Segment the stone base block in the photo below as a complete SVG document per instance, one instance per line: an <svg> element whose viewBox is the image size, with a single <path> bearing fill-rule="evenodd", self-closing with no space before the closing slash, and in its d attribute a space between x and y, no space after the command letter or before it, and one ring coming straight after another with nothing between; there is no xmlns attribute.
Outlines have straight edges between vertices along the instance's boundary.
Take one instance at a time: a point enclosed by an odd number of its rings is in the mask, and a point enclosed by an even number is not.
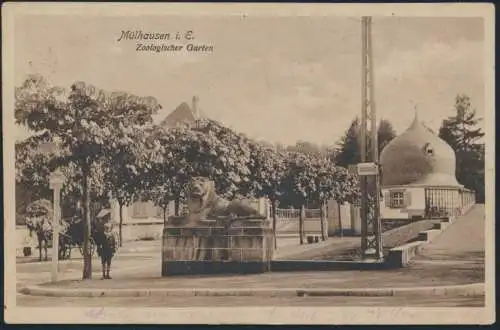
<svg viewBox="0 0 500 330"><path fill-rule="evenodd" d="M405 267L409 264L410 260L414 257L423 246L426 243L422 241L417 241L409 243L391 249L388 255L385 260L385 262L388 268L400 268Z"/></svg>
<svg viewBox="0 0 500 330"><path fill-rule="evenodd" d="M431 241L441 233L441 230L436 229L433 229L429 230L423 231L418 234L417 240L420 241L424 241L429 242Z"/></svg>
<svg viewBox="0 0 500 330"><path fill-rule="evenodd" d="M256 273L269 271L269 264L273 257L274 247L272 230L265 222L251 219L243 221L234 222L229 226L225 227L217 226L216 222L203 221L198 227L183 227L182 225L170 224L163 231L162 261L162 276L189 274L250 273Z"/></svg>
<svg viewBox="0 0 500 330"><path fill-rule="evenodd" d="M435 224L433 229L442 231L445 230L450 223L448 222L440 222Z"/></svg>
<svg viewBox="0 0 500 330"><path fill-rule="evenodd" d="M166 261L162 263L162 276L191 275L195 274L200 275L229 274L252 274L268 272L271 270L270 262L253 261L247 262L223 261Z"/></svg>

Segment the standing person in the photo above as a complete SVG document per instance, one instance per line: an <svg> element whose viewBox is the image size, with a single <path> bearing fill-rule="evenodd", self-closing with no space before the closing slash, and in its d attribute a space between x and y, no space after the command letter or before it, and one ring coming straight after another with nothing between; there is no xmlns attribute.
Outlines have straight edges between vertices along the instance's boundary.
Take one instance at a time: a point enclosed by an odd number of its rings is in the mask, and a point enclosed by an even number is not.
<svg viewBox="0 0 500 330"><path fill-rule="evenodd" d="M104 210L99 213L96 226L95 240L97 247L97 252L101 259L102 269L102 279L111 279L110 274L111 261L115 254L117 250L117 241L115 233L113 229L113 223L111 222L109 210Z"/></svg>

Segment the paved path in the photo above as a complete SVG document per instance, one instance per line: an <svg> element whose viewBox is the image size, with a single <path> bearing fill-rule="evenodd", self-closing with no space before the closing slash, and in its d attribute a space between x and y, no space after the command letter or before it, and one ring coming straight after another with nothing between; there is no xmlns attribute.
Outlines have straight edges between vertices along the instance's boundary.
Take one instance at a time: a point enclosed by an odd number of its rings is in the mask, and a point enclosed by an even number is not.
<svg viewBox="0 0 500 330"><path fill-rule="evenodd" d="M410 265L407 271L418 271L422 269L434 268L437 276L445 273L449 276L458 276L462 278L480 282L485 282L485 214L484 205L478 204L473 207L468 213L458 219L449 227L430 243L423 248L412 260Z"/></svg>
<svg viewBox="0 0 500 330"><path fill-rule="evenodd" d="M296 247L292 247L281 253L277 253L277 259L287 260L350 260L361 260L361 237L333 237L322 243L308 244ZM382 238L385 252L394 247L399 246L416 237L419 232L433 228L434 224L439 222L439 220L422 220L407 225L389 230L383 233Z"/></svg>
<svg viewBox="0 0 500 330"><path fill-rule="evenodd" d="M171 277L167 278L160 277L160 255L159 251L122 252L114 263L113 280L107 281L96 279L88 281L77 281L69 279L79 277L81 270L81 260L63 261L61 268L64 281L57 284L45 284L49 287L59 287L89 289L153 288L226 288L337 288L412 287L451 285L479 282L484 282L484 206L477 205L464 217L458 219L422 251L422 255L416 257L408 268L396 270L271 273L256 275ZM19 304L27 306L36 306L51 299L60 299L61 305L94 306L101 304L117 306L201 306L206 305L219 306L283 305L287 306L314 305L333 306L346 305L357 306L368 300L379 306L401 306L405 305L422 306L480 306L485 303L483 297L434 297L426 299L419 297L372 297L368 298L344 297L308 297L291 299L279 298L262 299L262 297L177 297L120 298L63 298L33 297L18 295ZM34 284L47 281L50 277L50 263L17 264L18 285ZM95 278L99 278L99 263L95 260Z"/></svg>
<svg viewBox="0 0 500 330"><path fill-rule="evenodd" d="M126 276L139 270L145 268L152 269L159 264L159 255L146 252L140 253L133 253L135 254L120 253L113 261L112 275ZM50 261L46 262L38 262L20 263L16 264L16 285L18 289L25 286L34 285L41 283L48 283L51 279L51 268L52 266ZM82 265L83 261L80 257L74 259L61 261L59 264L59 280L80 279L82 274ZM93 278L101 278L101 267L99 259L94 258L92 262Z"/></svg>
<svg viewBox="0 0 500 330"><path fill-rule="evenodd" d="M252 275L189 276L175 277L160 277L159 259L156 266L154 262L148 263L154 267L137 267L133 273L129 272L120 276L117 272L112 281L104 281L97 279L87 281L73 280L63 281L53 284L44 284L44 286L59 288L94 289L156 289L189 289L193 288L228 289L237 289L246 288L250 289L283 288L354 288L358 289L369 288L396 288L455 285L482 282L483 276L465 276L460 272L450 272L446 265L437 264L405 269L370 271L327 271L305 272L276 272Z"/></svg>
<svg viewBox="0 0 500 330"><path fill-rule="evenodd" d="M434 260L452 262L450 261L484 262L485 240L485 210L483 204L477 204L466 214L458 219L448 228L422 250L414 259L415 261L422 260Z"/></svg>

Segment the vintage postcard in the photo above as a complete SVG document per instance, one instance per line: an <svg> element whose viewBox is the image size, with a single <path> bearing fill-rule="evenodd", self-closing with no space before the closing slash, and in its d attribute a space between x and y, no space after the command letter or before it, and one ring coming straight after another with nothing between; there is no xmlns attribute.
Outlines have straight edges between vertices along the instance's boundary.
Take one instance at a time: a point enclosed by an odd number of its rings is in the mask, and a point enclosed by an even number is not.
<svg viewBox="0 0 500 330"><path fill-rule="evenodd" d="M287 324L490 324L495 322L494 189L494 6L487 4L240 4L26 3L5 3L2 10L4 195L5 321L10 323Z"/></svg>

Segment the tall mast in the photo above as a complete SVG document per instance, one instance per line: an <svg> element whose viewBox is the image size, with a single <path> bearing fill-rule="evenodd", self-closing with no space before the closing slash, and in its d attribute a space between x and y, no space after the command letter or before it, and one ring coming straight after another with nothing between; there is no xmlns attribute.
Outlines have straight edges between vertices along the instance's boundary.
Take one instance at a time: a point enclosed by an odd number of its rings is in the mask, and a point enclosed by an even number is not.
<svg viewBox="0 0 500 330"><path fill-rule="evenodd" d="M379 165L378 139L376 110L374 96L374 85L373 54L371 24L371 17L362 17L362 94L361 139L360 143L361 153L361 163L370 162ZM361 240L362 255L364 260L371 259L379 260L383 259L383 248L381 236L380 205L380 175L376 175L369 178L366 176L360 176L361 192L362 193L361 202L362 231Z"/></svg>

